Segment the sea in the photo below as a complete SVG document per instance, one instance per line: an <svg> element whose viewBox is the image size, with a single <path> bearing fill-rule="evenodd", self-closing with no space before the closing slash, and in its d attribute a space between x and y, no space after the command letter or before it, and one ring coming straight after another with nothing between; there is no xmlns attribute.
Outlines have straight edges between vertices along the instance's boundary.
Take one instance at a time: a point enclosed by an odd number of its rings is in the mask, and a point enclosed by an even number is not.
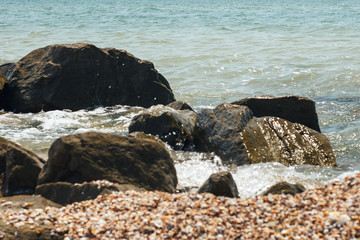
<svg viewBox="0 0 360 240"><path fill-rule="evenodd" d="M0 64L17 61L33 50L52 44L85 42L101 47L111 47L125 50L140 58L153 62L156 68L169 82L177 100L185 101L198 111L205 108L213 108L222 103L260 95L284 96L289 95L304 96L315 100L321 130L330 141L339 166L332 168L304 165L287 167L277 163L268 163L231 167L222 165L214 153L172 152L179 181L178 188L194 191L213 173L221 171L231 171L236 183L241 197L251 197L261 193L267 188L279 181L302 184L307 188L314 188L343 178L360 171L360 1L354 0L169 0L0 0ZM92 131L126 135L132 118L143 111L141 107L114 106L78 111L61 110L46 112L21 114L5 113L0 115L0 135L33 151L46 159L48 150L54 140L64 135Z"/></svg>

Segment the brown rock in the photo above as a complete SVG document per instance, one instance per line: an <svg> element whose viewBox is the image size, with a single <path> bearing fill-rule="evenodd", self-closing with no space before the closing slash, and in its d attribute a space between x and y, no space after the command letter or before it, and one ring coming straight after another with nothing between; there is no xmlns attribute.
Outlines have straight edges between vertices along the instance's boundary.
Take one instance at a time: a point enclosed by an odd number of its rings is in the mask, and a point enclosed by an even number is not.
<svg viewBox="0 0 360 240"><path fill-rule="evenodd" d="M335 157L332 150L330 143L326 136L316 131L298 123L294 123L275 117L266 117L262 118L252 118L240 134L242 145L247 153L247 161L250 163L273 162L279 162L287 166L293 165L306 164L325 166L332 166L336 165Z"/></svg>
<svg viewBox="0 0 360 240"><path fill-rule="evenodd" d="M177 182L176 171L174 167L173 162L165 148L160 144L155 141L147 139L121 136L101 133L90 132L86 133L64 136L56 140L49 149L49 156L48 160L39 176L38 184L42 184L61 181L64 182L76 183L89 182L93 180L100 180L104 179L114 183L135 185L136 187L148 190L156 190L170 192L175 192Z"/></svg>
<svg viewBox="0 0 360 240"><path fill-rule="evenodd" d="M2 192L3 196L7 196L19 194L33 194L36 186L38 176L44 164L44 160L40 158L36 155L30 151L23 148L17 144L0 137L0 173L3 177L2 178Z"/></svg>
<svg viewBox="0 0 360 240"><path fill-rule="evenodd" d="M335 158L329 141L324 134L297 123L292 123L286 120L275 117L253 118L251 111L247 106L224 103L218 106L213 110L204 110L199 113L196 120L196 145L199 150L201 146L205 146L204 151L213 151L222 159L223 163L227 163L239 165L266 162L279 162L287 166L291 165L306 164L325 166L332 166L336 165Z"/></svg>
<svg viewBox="0 0 360 240"><path fill-rule="evenodd" d="M158 142L159 143L163 146L165 147L165 145L163 141L159 138L153 135L144 133L145 132L141 132L135 131L137 132L132 132L127 136L132 137L139 138L143 138Z"/></svg>
<svg viewBox="0 0 360 240"><path fill-rule="evenodd" d="M4 101L3 96L4 88L8 82L7 78L2 74L0 72L0 106L4 104L2 104Z"/></svg>
<svg viewBox="0 0 360 240"><path fill-rule="evenodd" d="M48 183L36 186L35 194L38 194L45 198L62 205L72 204L71 203L94 199L99 195L109 194L115 191L124 191L129 190L144 191L144 189L139 188L133 185L127 184L120 185L115 183L111 185L107 186L103 186L93 183L74 184L66 182L58 182L54 183Z"/></svg>
<svg viewBox="0 0 360 240"><path fill-rule="evenodd" d="M110 106L119 104L148 107L158 104L167 104L175 100L171 89L166 79L154 69L154 65L150 62L138 59L125 51L111 48L100 49L90 44L79 44L50 45L33 51L17 62L10 78L7 90L5 94L7 105L3 106L6 110L18 112L38 112L42 110L68 109L75 110L100 106Z"/></svg>
<svg viewBox="0 0 360 240"><path fill-rule="evenodd" d="M289 194L293 195L304 192L305 191L305 187L303 185L299 184L291 184L287 182L283 181L283 182L276 183L276 184L272 186L263 193L262 194L262 195L275 194Z"/></svg>
<svg viewBox="0 0 360 240"><path fill-rule="evenodd" d="M206 192L211 193L217 196L233 197L238 197L238 190L235 182L230 172L226 171L227 172L220 172L212 174L208 180L199 188L198 193L204 193Z"/></svg>
<svg viewBox="0 0 360 240"><path fill-rule="evenodd" d="M282 97L264 96L255 97L247 98L231 103L233 104L244 105L250 108L253 113L255 117L271 116L275 116L289 121L295 123L299 123L320 132L320 126L319 128L318 118L315 106L315 102L309 98L297 96L286 96Z"/></svg>

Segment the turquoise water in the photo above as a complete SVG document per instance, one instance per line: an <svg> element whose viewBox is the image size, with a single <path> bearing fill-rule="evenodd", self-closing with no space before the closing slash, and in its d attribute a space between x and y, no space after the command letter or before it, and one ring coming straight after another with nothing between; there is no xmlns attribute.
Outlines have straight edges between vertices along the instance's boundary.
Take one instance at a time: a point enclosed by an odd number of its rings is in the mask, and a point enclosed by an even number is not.
<svg viewBox="0 0 360 240"><path fill-rule="evenodd" d="M238 185L244 196L252 195L279 179L301 182L310 187L325 183L360 170L360 44L360 1L355 0L343 1L330 0L324 1L292 0L252 1L172 1L168 0L150 1L80 0L74 1L2 0L0 4L0 63L16 61L34 49L51 44L83 42L92 43L99 47L113 47L126 50L138 57L152 61L157 69L168 79L177 99L185 101L198 109L257 95L269 94L279 96L292 94L310 97L316 101L321 130L331 141L339 166L337 170L304 166L286 168L273 164L246 166L233 170ZM57 111L37 114L5 114L0 116L0 135L40 153L50 145L52 141L61 135L92 130L125 134L130 120L138 110L119 106L114 108L106 108L88 112L84 111L74 112ZM177 158L187 160L176 165L182 186L199 185L210 173L219 169L211 156L178 153ZM204 172L201 178L192 177L200 168ZM263 179L256 179L259 174L264 175Z"/></svg>

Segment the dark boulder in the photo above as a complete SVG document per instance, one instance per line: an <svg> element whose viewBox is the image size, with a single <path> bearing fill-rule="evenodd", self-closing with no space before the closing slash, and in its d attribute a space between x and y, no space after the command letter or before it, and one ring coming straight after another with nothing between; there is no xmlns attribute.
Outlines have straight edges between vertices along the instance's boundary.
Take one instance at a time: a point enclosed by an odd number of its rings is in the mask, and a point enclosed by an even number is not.
<svg viewBox="0 0 360 240"><path fill-rule="evenodd" d="M168 104L167 106L172 108L176 110L187 110L194 111L192 107L188 104L186 102L180 101L175 101L173 102Z"/></svg>
<svg viewBox="0 0 360 240"><path fill-rule="evenodd" d="M42 184L54 182L65 182L76 183L89 182L93 180L107 180L111 182L122 184L128 184L148 190L156 190L170 192L175 192L177 182L176 171L173 164L173 161L164 147L155 141L148 139L122 136L100 133L91 132L87 133L64 136L56 140L50 147L49 152L48 160L45 165L39 176L38 184Z"/></svg>
<svg viewBox="0 0 360 240"><path fill-rule="evenodd" d="M134 117L131 122L129 126L129 133L139 131L153 135L159 137L163 141L171 146L174 150L194 150L194 130L196 117L196 113L192 111L188 110L176 110L162 105L158 105L148 109L142 113Z"/></svg>
<svg viewBox="0 0 360 240"><path fill-rule="evenodd" d="M21 194L33 194L37 183L37 179L40 172L44 164L44 160L40 158L29 150L23 148L15 143L0 137L0 173L2 176L2 184L1 191L4 196L16 195Z"/></svg>
<svg viewBox="0 0 360 240"><path fill-rule="evenodd" d="M275 97L271 96L260 96L256 97L247 98L231 103L233 104L244 105L250 108L253 113L255 117L271 116L275 116L289 121L295 123L299 123L320 132L320 126L319 128L318 118L314 101L306 97L294 96Z"/></svg>
<svg viewBox="0 0 360 240"><path fill-rule="evenodd" d="M242 145L247 153L247 162L251 163L272 162L279 162L287 166L294 165L307 164L323 166L332 166L336 165L335 157L332 150L330 143L326 136L301 124L291 122L275 117L266 117L262 118L254 118L250 121L248 123L241 133L240 138L243 144Z"/></svg>
<svg viewBox="0 0 360 240"><path fill-rule="evenodd" d="M293 195L304 192L305 191L305 187L303 185L299 184L291 184L287 182L283 181L283 182L276 183L276 184L272 186L263 193L262 194L262 195L275 194L289 194Z"/></svg>
<svg viewBox="0 0 360 240"><path fill-rule="evenodd" d="M239 137L241 132L247 123L252 117L251 111L248 107L226 103L217 106L215 109L204 109L197 115L196 124L196 144L198 149L205 151L214 152L222 159L223 163L227 163L241 165L249 163L247 159L247 154L242 144L242 139Z"/></svg>
<svg viewBox="0 0 360 240"><path fill-rule="evenodd" d="M198 193L211 193L217 196L234 197L232 198L238 197L238 190L235 182L230 172L226 171L227 172L220 172L212 174L209 179L207 179L205 183L199 188Z"/></svg>
<svg viewBox="0 0 360 240"><path fill-rule="evenodd" d="M71 203L94 199L99 195L109 194L115 191L122 191L131 190L142 191L145 189L141 189L133 185L125 184L122 185L114 183L112 184L101 184L90 182L91 183L74 184L66 182L58 182L54 183L48 183L36 186L35 194L38 194L45 198L62 205L72 204Z"/></svg>
<svg viewBox="0 0 360 240"><path fill-rule="evenodd" d="M125 51L111 48L100 49L90 44L63 44L61 45L52 45L34 50L17 62L9 80L8 87L5 94L7 104L3 106L7 111L22 112L38 112L42 110L68 109L75 110L100 106L125 105L149 107L158 104L167 104L175 100L169 84L165 78L155 70L154 65L150 62L139 59Z"/></svg>

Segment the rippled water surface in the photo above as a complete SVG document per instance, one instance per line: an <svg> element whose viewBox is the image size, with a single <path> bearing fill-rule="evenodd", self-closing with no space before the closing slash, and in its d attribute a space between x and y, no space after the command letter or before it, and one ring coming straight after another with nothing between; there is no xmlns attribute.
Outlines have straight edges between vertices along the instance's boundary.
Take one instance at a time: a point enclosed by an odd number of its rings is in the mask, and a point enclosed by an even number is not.
<svg viewBox="0 0 360 240"><path fill-rule="evenodd" d="M321 130L331 141L340 168L332 169L309 166L285 167L279 164L259 164L231 169L242 196L251 196L280 180L303 183L307 187L314 187L360 170L360 44L360 2L356 0L342 1L335 0L311 1L307 0L211 1L172 1L168 0L150 1L83 0L71 1L66 0L48 1L22 0L16 1L2 0L0 4L0 64L17 61L32 50L50 44L84 42L92 43L99 47L113 47L126 50L138 57L152 61L156 67L169 81L177 99L188 102L197 110L255 95L269 94L279 96L291 94L309 97L316 101ZM123 105L109 108L101 108L91 111L56 111L34 114L19 114L7 113L0 116L0 135L46 156L46 152L53 140L63 135L93 130L126 135L128 125L132 117L141 112L141 108L130 108ZM172 153L176 161L180 187L196 187L208 178L211 173L228 168L216 164L218 158L212 154Z"/></svg>

